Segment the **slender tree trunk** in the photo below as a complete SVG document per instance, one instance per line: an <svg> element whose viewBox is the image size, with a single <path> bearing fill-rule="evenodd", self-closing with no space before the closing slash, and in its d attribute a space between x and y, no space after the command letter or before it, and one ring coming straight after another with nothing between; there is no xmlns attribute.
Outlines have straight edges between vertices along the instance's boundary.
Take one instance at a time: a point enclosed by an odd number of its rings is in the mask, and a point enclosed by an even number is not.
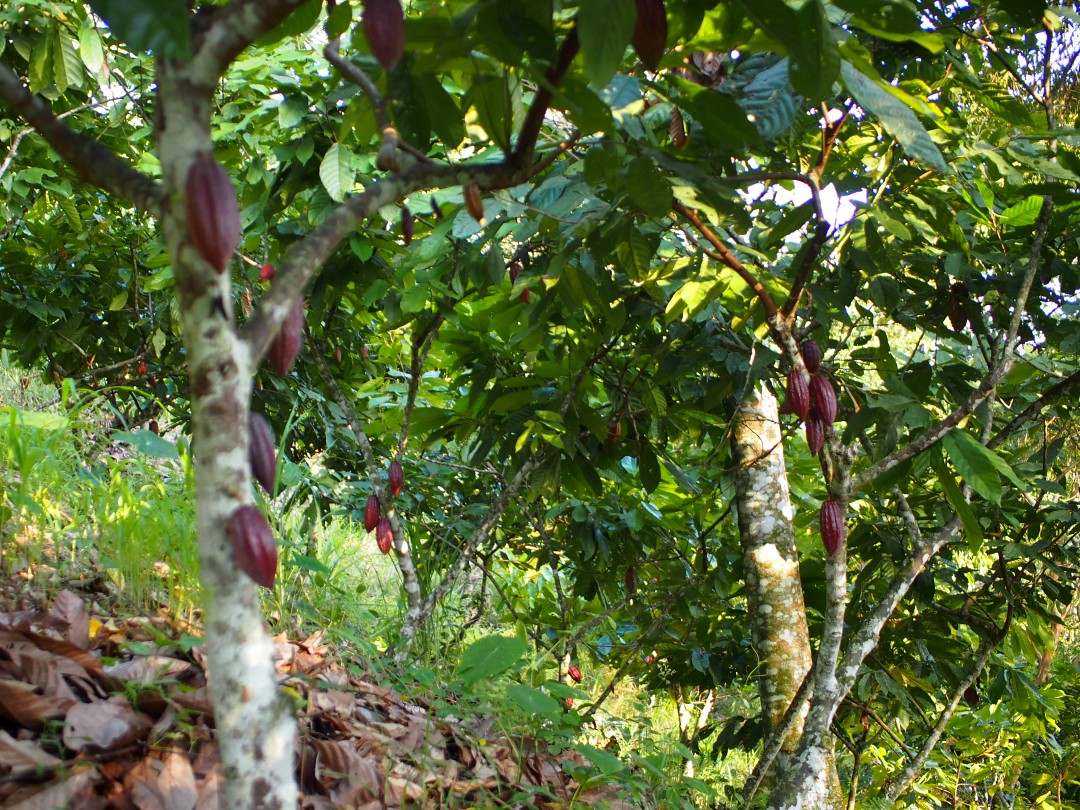
<svg viewBox="0 0 1080 810"><path fill-rule="evenodd" d="M766 737L778 727L813 662L792 525L792 511L776 399L765 389L752 392L738 408L733 440L736 463L736 501L752 639L759 661L759 690ZM786 772L803 730L804 711L794 724L771 769L773 774ZM825 761L829 794L825 807L842 808L845 804L831 749Z"/></svg>
<svg viewBox="0 0 1080 810"><path fill-rule="evenodd" d="M187 239L182 193L188 169L199 152L212 152L209 126L212 83L202 85L191 75L197 71L160 60L158 145L166 197L161 228L171 257L182 316L191 392L200 575L205 610L203 620L210 688L223 767L225 808L295 809L298 793L294 775L295 719L290 702L279 687L272 657L273 648L260 606L258 586L237 568L226 527L236 508L254 503L248 456L248 417L254 367L251 348L239 335L235 325L231 274L217 274L198 254Z"/></svg>

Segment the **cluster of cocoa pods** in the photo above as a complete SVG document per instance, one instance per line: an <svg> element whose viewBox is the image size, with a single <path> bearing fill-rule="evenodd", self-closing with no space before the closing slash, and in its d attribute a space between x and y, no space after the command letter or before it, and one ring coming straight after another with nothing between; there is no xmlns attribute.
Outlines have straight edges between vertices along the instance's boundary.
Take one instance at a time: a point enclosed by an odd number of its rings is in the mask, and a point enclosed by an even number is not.
<svg viewBox="0 0 1080 810"><path fill-rule="evenodd" d="M364 525L367 532L374 531L379 550L384 554L390 553L393 543L393 533L390 521L387 516L382 515L381 505L377 496L373 491L365 504L364 517ZM396 458L391 463L388 470L388 487L393 497L399 495L404 485L404 475L402 466Z"/></svg>
<svg viewBox="0 0 1080 810"><path fill-rule="evenodd" d="M232 547L234 560L239 568L260 586L271 588L276 574L278 557L277 546L268 523L260 510L255 505L244 505L233 511L226 528ZM271 426L260 413L251 412L249 416L249 461L252 475L268 494L273 495L276 476L276 441Z"/></svg>
<svg viewBox="0 0 1080 810"><path fill-rule="evenodd" d="M817 456L824 447L826 428L834 423L837 412L837 401L835 391L830 380L820 372L821 362L820 348L812 338L800 344L799 350L809 378L798 367L792 368L788 375L785 401L781 407L781 413L792 413L804 421L807 442L812 455ZM833 498L828 498L822 505L819 512L819 524L824 548L831 558L847 539L842 505Z"/></svg>
<svg viewBox="0 0 1080 810"><path fill-rule="evenodd" d="M812 455L817 456L824 446L826 427L831 426L835 420L837 411L837 401L835 391L829 379L820 372L821 354L817 343L809 338L799 347L809 378L796 366L788 373L786 396L780 413L792 413L804 421L807 442Z"/></svg>

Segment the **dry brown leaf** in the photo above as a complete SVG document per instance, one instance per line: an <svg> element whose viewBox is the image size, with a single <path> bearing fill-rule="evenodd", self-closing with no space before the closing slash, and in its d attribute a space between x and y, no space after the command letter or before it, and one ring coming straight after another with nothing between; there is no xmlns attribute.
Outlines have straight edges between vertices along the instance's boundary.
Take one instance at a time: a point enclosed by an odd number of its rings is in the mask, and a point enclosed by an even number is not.
<svg viewBox="0 0 1080 810"><path fill-rule="evenodd" d="M97 772L91 767L74 772L63 778L55 779L45 785L33 785L21 789L6 800L4 806L7 810L51 810L68 807L90 810L104 806L104 801L94 795L94 788L99 778Z"/></svg>
<svg viewBox="0 0 1080 810"><path fill-rule="evenodd" d="M19 772L27 771L31 777L41 770L51 769L60 764L61 760L46 753L38 744L28 741L17 740L4 731L0 731L0 773L7 774L15 774L14 778L18 778Z"/></svg>
<svg viewBox="0 0 1080 810"><path fill-rule="evenodd" d="M85 609L83 600L71 591L66 589L58 594L50 610L50 614L60 619L67 626L66 638L73 644L85 650L89 648L89 624L90 618Z"/></svg>
<svg viewBox="0 0 1080 810"><path fill-rule="evenodd" d="M40 731L46 721L57 720L65 716L75 702L69 698L38 695L35 687L20 681L0 679L0 716L8 717L24 728L36 731Z"/></svg>
<svg viewBox="0 0 1080 810"><path fill-rule="evenodd" d="M101 750L115 749L138 739L152 727L152 720L145 714L135 711L126 700L120 697L113 697L108 700L91 704L76 704L68 711L62 736L65 746L74 752L90 748Z"/></svg>

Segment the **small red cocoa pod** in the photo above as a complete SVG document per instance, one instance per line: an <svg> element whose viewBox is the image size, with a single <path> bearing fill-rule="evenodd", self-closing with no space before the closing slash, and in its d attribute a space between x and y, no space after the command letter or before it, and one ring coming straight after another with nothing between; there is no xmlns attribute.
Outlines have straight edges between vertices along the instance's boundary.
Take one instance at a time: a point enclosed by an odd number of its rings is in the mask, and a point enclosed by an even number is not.
<svg viewBox="0 0 1080 810"><path fill-rule="evenodd" d="M824 426L816 411L812 410L805 422L805 433L808 446L812 455L817 456L823 448L825 439Z"/></svg>
<svg viewBox="0 0 1080 810"><path fill-rule="evenodd" d="M382 66L388 71L394 68L403 54L405 38L405 19L400 0L364 0L363 26L365 35L373 54Z"/></svg>
<svg viewBox="0 0 1080 810"><path fill-rule="evenodd" d="M259 273L258 280L263 283L266 283L273 279L276 270L272 264L267 263L262 266Z"/></svg>
<svg viewBox="0 0 1080 810"><path fill-rule="evenodd" d="M271 427L265 418L259 413L251 412L249 418L249 460L253 476L268 494L273 494L276 475L276 441Z"/></svg>
<svg viewBox="0 0 1080 810"><path fill-rule="evenodd" d="M811 401L808 380L801 370L793 368L788 374L787 383L787 393L785 405L790 407L790 411L804 421L809 414Z"/></svg>
<svg viewBox="0 0 1080 810"><path fill-rule="evenodd" d="M835 392L831 383L826 377L819 375L813 375L810 380L810 398L814 409L825 425L832 425L835 420L837 411L837 402Z"/></svg>
<svg viewBox="0 0 1080 810"><path fill-rule="evenodd" d="M624 581L628 595L632 596L636 595L638 588L638 578L637 571L635 566L629 566L625 572Z"/></svg>
<svg viewBox="0 0 1080 810"><path fill-rule="evenodd" d="M463 194L466 208L471 216L482 226L486 224L486 220L480 190L478 186L474 184L470 184L463 187Z"/></svg>
<svg viewBox="0 0 1080 810"><path fill-rule="evenodd" d="M188 237L204 260L211 265L218 274L223 274L239 244L241 236L240 212L235 189L226 170L210 156L204 155L195 160L189 169L185 182L185 210Z"/></svg>
<svg viewBox="0 0 1080 810"><path fill-rule="evenodd" d="M668 32L666 13L663 0L636 0L637 11L634 31L632 38L632 44L639 59L647 69L655 71L665 52Z"/></svg>
<svg viewBox="0 0 1080 810"><path fill-rule="evenodd" d="M516 283L516 281L522 269L522 266L520 262L515 261L510 264L508 268L509 277L512 284Z"/></svg>
<svg viewBox="0 0 1080 810"><path fill-rule="evenodd" d="M414 217L408 206L402 208L401 217L401 229L405 246L411 243L414 233Z"/></svg>
<svg viewBox="0 0 1080 810"><path fill-rule="evenodd" d="M832 499L828 499L822 504L819 517L822 538L825 549L830 557L834 555L846 539L846 528L843 514L840 504Z"/></svg>
<svg viewBox="0 0 1080 810"><path fill-rule="evenodd" d="M403 487L404 479L403 468L399 461L395 459L389 465L388 477L389 487L393 495L396 496L400 493Z"/></svg>
<svg viewBox="0 0 1080 810"><path fill-rule="evenodd" d="M275 579L278 556L277 547L270 528L259 509L251 504L237 508L231 516L226 528L227 533L231 540L234 560L239 568L261 587L271 588Z"/></svg>
<svg viewBox="0 0 1080 810"><path fill-rule="evenodd" d="M381 517L381 506L376 495L372 493L366 502L364 514L364 525L366 530L370 532L376 529Z"/></svg>
<svg viewBox="0 0 1080 810"><path fill-rule="evenodd" d="M614 445L618 443L622 434L622 425L620 421L616 420L611 422L607 439L608 443Z"/></svg>
<svg viewBox="0 0 1080 810"><path fill-rule="evenodd" d="M575 682L580 683L582 680L582 674L580 668L575 665L570 665L567 671L570 678L572 678Z"/></svg>
<svg viewBox="0 0 1080 810"><path fill-rule="evenodd" d="M287 374L299 353L302 344L304 320L304 301L300 298L296 298L279 331L270 345L268 355L271 365L278 374L283 375Z"/></svg>
<svg viewBox="0 0 1080 810"><path fill-rule="evenodd" d="M807 370L811 374L816 374L820 368L821 358L821 353L817 343L812 339L808 339L801 344L800 351L803 360Z"/></svg>
<svg viewBox="0 0 1080 810"><path fill-rule="evenodd" d="M382 517L378 522L376 529L376 538L379 550L384 554L388 554L393 545L393 532L391 524L387 517Z"/></svg>

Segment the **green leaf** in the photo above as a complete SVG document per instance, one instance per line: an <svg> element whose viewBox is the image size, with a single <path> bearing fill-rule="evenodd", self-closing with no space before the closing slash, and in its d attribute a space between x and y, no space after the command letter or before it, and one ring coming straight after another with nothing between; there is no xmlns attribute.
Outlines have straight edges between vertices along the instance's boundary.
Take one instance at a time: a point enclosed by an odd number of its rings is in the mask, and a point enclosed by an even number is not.
<svg viewBox="0 0 1080 810"><path fill-rule="evenodd" d="M643 489L650 494L656 489L661 479L661 473L657 457L654 450L648 440L643 437L641 440L638 461L638 472Z"/></svg>
<svg viewBox="0 0 1080 810"><path fill-rule="evenodd" d="M83 69L81 60L69 36L58 27L54 30L53 47L53 79L58 92L63 93L69 88L83 88Z"/></svg>
<svg viewBox="0 0 1080 810"><path fill-rule="evenodd" d="M792 60L789 69L792 85L797 91L813 100L827 98L833 96L832 87L839 73L840 58L832 27L820 0L808 0L797 13L798 21L798 46L790 55Z"/></svg>
<svg viewBox="0 0 1080 810"><path fill-rule="evenodd" d="M554 698L537 688L522 684L510 684L505 688L508 699L519 706L531 715L554 716L561 713L562 707Z"/></svg>
<svg viewBox="0 0 1080 810"><path fill-rule="evenodd" d="M963 445L969 454L983 458L997 471L1022 491L1026 491L1027 487L1016 475L1011 465L997 453L984 445L968 434L957 429L951 432L946 439L954 442L958 445Z"/></svg>
<svg viewBox="0 0 1080 810"><path fill-rule="evenodd" d="M861 72L851 62L844 60L841 65L841 74L845 84L860 106L878 118L887 131L895 138L909 155L928 164L939 172L948 173L949 169L940 151L925 128L908 106L875 80Z"/></svg>
<svg viewBox="0 0 1080 810"><path fill-rule="evenodd" d="M930 448L928 454L933 468L945 492L946 498L961 520L969 545L973 550L977 550L984 543L984 537L981 526L971 509L969 504L965 501L952 473L945 464L939 443Z"/></svg>
<svg viewBox="0 0 1080 810"><path fill-rule="evenodd" d="M338 3L333 9L328 16L326 26L327 36L331 39L335 39L339 37L347 31L351 25L352 21L352 8L351 3Z"/></svg>
<svg viewBox="0 0 1080 810"><path fill-rule="evenodd" d="M89 4L94 11L105 20L114 36L122 42L134 53L150 51L158 58L183 59L190 58L190 16L184 0L90 0Z"/></svg>
<svg viewBox="0 0 1080 810"><path fill-rule="evenodd" d="M84 20L80 27L79 33L80 55L84 65L91 72L96 74L101 72L104 67L104 54L100 35L95 27L91 24L90 20Z"/></svg>
<svg viewBox="0 0 1080 810"><path fill-rule="evenodd" d="M34 45L29 62L28 75L28 82L31 92L39 93L46 89L53 81L53 69L52 64L53 58L52 37L42 36Z"/></svg>
<svg viewBox="0 0 1080 810"><path fill-rule="evenodd" d="M463 652L457 671L457 676L465 686L471 686L505 671L517 663L527 650L527 645L521 638L497 636L493 635L482 638L473 643Z"/></svg>
<svg viewBox="0 0 1080 810"><path fill-rule="evenodd" d="M504 77L485 73L475 79L470 92L471 101L475 107L480 124L495 144L505 153L509 154L511 131L513 119L510 90L508 86L509 76Z"/></svg>
<svg viewBox="0 0 1080 810"><path fill-rule="evenodd" d="M155 458L166 459L179 459L179 454L175 444L148 430L141 430L132 432L122 431L112 434L112 440L132 445L142 454Z"/></svg>
<svg viewBox="0 0 1080 810"><path fill-rule="evenodd" d="M576 19L586 73L592 86L597 89L603 88L611 79L623 59L634 29L636 10L634 0L590 0L579 8Z"/></svg>
<svg viewBox="0 0 1080 810"><path fill-rule="evenodd" d="M327 151L320 165L319 176L327 192L334 201L339 202L343 201L347 193L352 190L355 177L352 165L353 155L349 149L335 142Z"/></svg>
<svg viewBox="0 0 1080 810"><path fill-rule="evenodd" d="M671 187L650 159L642 157L634 159L629 165L627 173L627 189L633 202L650 217L663 217L671 208Z"/></svg>
<svg viewBox="0 0 1080 810"><path fill-rule="evenodd" d="M958 472L977 494L999 505L1001 497L1001 484L1000 477L991 457L993 453L976 440L957 428L945 436L942 442Z"/></svg>
<svg viewBox="0 0 1080 810"><path fill-rule="evenodd" d="M609 776L624 771L627 766L619 758L608 752L585 744L580 744L573 747L605 775Z"/></svg>
<svg viewBox="0 0 1080 810"><path fill-rule="evenodd" d="M1036 222L1041 212L1043 202L1042 197L1033 195L1022 202L1007 208L1002 212L999 219L1003 225L1017 227L1031 225Z"/></svg>

